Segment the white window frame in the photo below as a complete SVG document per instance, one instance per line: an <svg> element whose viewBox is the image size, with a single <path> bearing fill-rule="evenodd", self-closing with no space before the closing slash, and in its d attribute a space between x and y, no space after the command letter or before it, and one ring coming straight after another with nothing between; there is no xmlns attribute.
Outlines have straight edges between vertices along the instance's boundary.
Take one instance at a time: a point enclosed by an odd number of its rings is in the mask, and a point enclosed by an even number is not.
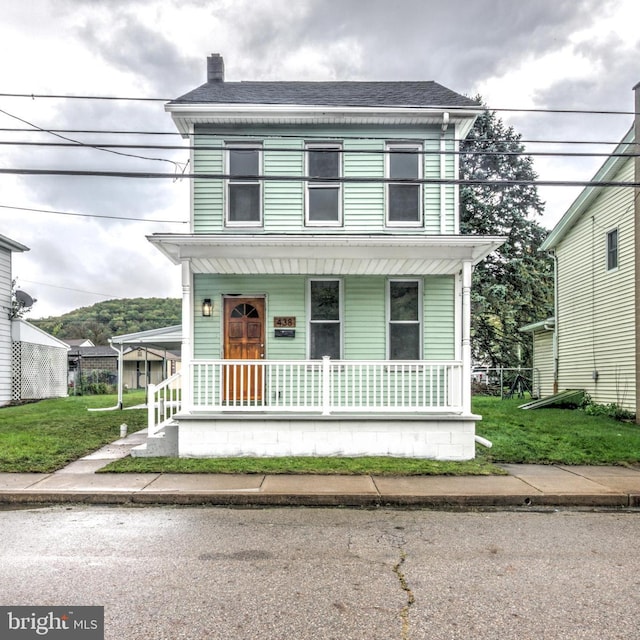
<svg viewBox="0 0 640 640"><path fill-rule="evenodd" d="M344 352L344 293L343 278L328 277L315 277L307 279L307 296L306 307L307 311L306 315L307 319L307 351L308 359L312 359L311 348L311 325L317 323L334 323L339 325L339 355L338 359L342 359ZM328 320L320 320L314 321L312 318L312 282L338 282L338 294L339 298L338 307L338 320L334 321Z"/></svg>
<svg viewBox="0 0 640 640"><path fill-rule="evenodd" d="M235 180L230 177L225 180L225 226L234 227L263 227L263 193L262 180L258 177L255 179L249 179ZM259 213L258 220L254 221L241 221L231 220L230 201L230 187L235 184L243 184L258 185L259 191ZM225 144L225 174L230 176L230 152L234 150L253 150L258 152L258 172L260 175L263 171L263 154L262 143L258 142L246 142L230 142Z"/></svg>
<svg viewBox="0 0 640 640"><path fill-rule="evenodd" d="M392 324L409 324L413 325L417 324L419 328L418 335L418 352L416 360L419 361L423 359L424 349L424 314L423 309L424 305L423 298L423 280L419 278L399 278L391 278L387 279L385 296L386 300L386 359L392 362L391 353L391 328ZM391 287L393 282L413 283L417 283L418 309L418 318L414 321L403 321L391 320Z"/></svg>
<svg viewBox="0 0 640 640"><path fill-rule="evenodd" d="M418 173L416 180L422 180L424 173L424 158L423 154L424 148L422 143L416 142L387 142L385 148L385 177L388 181L385 184L385 220L386 226L393 227L422 227L424 218L424 191L422 183L418 183L418 219L407 221L395 221L390 219L390 187L395 184L406 184L404 183L394 183L391 179L391 158L393 151L400 150L412 150L416 152L416 159L418 163Z"/></svg>
<svg viewBox="0 0 640 640"><path fill-rule="evenodd" d="M318 150L334 150L338 152L339 157L337 182L313 182L307 181L305 191L305 226L311 226L334 227L342 226L343 196L343 192L341 179L343 176L343 163L342 144L333 142L327 143L314 142L305 144L305 165L304 163L305 176L310 177L309 168L309 151ZM337 189L338 193L338 208L337 215L335 220L311 220L309 211L310 195L310 191L316 189Z"/></svg>
<svg viewBox="0 0 640 640"><path fill-rule="evenodd" d="M613 272L618 270L619 266L619 241L620 237L619 230L616 226L616 228L610 229L606 234L606 245L605 249L606 259L606 268L608 272ZM611 266L610 261L611 250L610 247L610 239L614 233L616 241L615 250L615 265Z"/></svg>

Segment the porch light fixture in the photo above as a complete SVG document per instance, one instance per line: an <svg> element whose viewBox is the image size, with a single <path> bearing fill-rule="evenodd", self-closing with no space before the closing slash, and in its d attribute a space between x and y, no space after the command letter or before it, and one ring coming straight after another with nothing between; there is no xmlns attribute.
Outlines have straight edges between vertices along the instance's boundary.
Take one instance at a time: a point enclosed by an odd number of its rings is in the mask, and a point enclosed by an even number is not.
<svg viewBox="0 0 640 640"><path fill-rule="evenodd" d="M211 317L212 313L212 303L211 299L207 298L204 298L202 304L202 316L205 317Z"/></svg>

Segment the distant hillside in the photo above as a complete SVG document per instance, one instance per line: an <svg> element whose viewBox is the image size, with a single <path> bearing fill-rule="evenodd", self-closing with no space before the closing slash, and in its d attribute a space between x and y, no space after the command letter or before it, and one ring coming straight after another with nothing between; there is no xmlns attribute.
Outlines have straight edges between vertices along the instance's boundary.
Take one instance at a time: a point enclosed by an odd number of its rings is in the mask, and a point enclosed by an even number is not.
<svg viewBox="0 0 640 640"><path fill-rule="evenodd" d="M31 323L61 339L70 338L90 339L95 345L107 345L109 337L181 324L181 300L170 298L132 298L110 300L77 309L58 317L52 317L35 320L29 319Z"/></svg>

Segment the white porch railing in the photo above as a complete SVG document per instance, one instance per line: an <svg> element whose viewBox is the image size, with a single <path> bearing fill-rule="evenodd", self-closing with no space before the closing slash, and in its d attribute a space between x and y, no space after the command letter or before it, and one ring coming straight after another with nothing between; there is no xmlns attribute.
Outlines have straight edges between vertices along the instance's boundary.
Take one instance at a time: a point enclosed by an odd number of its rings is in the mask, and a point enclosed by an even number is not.
<svg viewBox="0 0 640 640"><path fill-rule="evenodd" d="M453 361L335 361L325 358L321 360L299 361L239 360L196 361L191 364L192 402L193 410L229 411L316 412L326 415L337 412L453 412L462 410L462 362Z"/></svg>
<svg viewBox="0 0 640 640"><path fill-rule="evenodd" d="M459 413L463 411L462 390L462 363L458 361L332 361L328 357L320 361L225 360L191 362L191 401L185 409L197 411L228 412L317 413L324 415L343 412L382 413ZM149 435L154 435L183 408L179 372L159 385L149 385Z"/></svg>
<svg viewBox="0 0 640 640"><path fill-rule="evenodd" d="M174 415L182 409L182 387L181 372L179 371L157 385L149 383L147 390L148 402L148 436L154 437L161 430L163 426L171 421Z"/></svg>

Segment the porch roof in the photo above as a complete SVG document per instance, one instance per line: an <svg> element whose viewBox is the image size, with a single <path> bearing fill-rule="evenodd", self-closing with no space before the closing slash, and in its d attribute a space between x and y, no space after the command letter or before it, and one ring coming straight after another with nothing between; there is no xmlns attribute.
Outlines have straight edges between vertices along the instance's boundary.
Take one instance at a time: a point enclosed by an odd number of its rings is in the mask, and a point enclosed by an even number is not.
<svg viewBox="0 0 640 640"><path fill-rule="evenodd" d="M497 236L443 235L420 236L412 235L352 235L230 234L154 234L147 239L176 264L189 259L194 273L238 274L339 275L439 275L458 273L464 262L478 263L504 243L505 238Z"/></svg>

